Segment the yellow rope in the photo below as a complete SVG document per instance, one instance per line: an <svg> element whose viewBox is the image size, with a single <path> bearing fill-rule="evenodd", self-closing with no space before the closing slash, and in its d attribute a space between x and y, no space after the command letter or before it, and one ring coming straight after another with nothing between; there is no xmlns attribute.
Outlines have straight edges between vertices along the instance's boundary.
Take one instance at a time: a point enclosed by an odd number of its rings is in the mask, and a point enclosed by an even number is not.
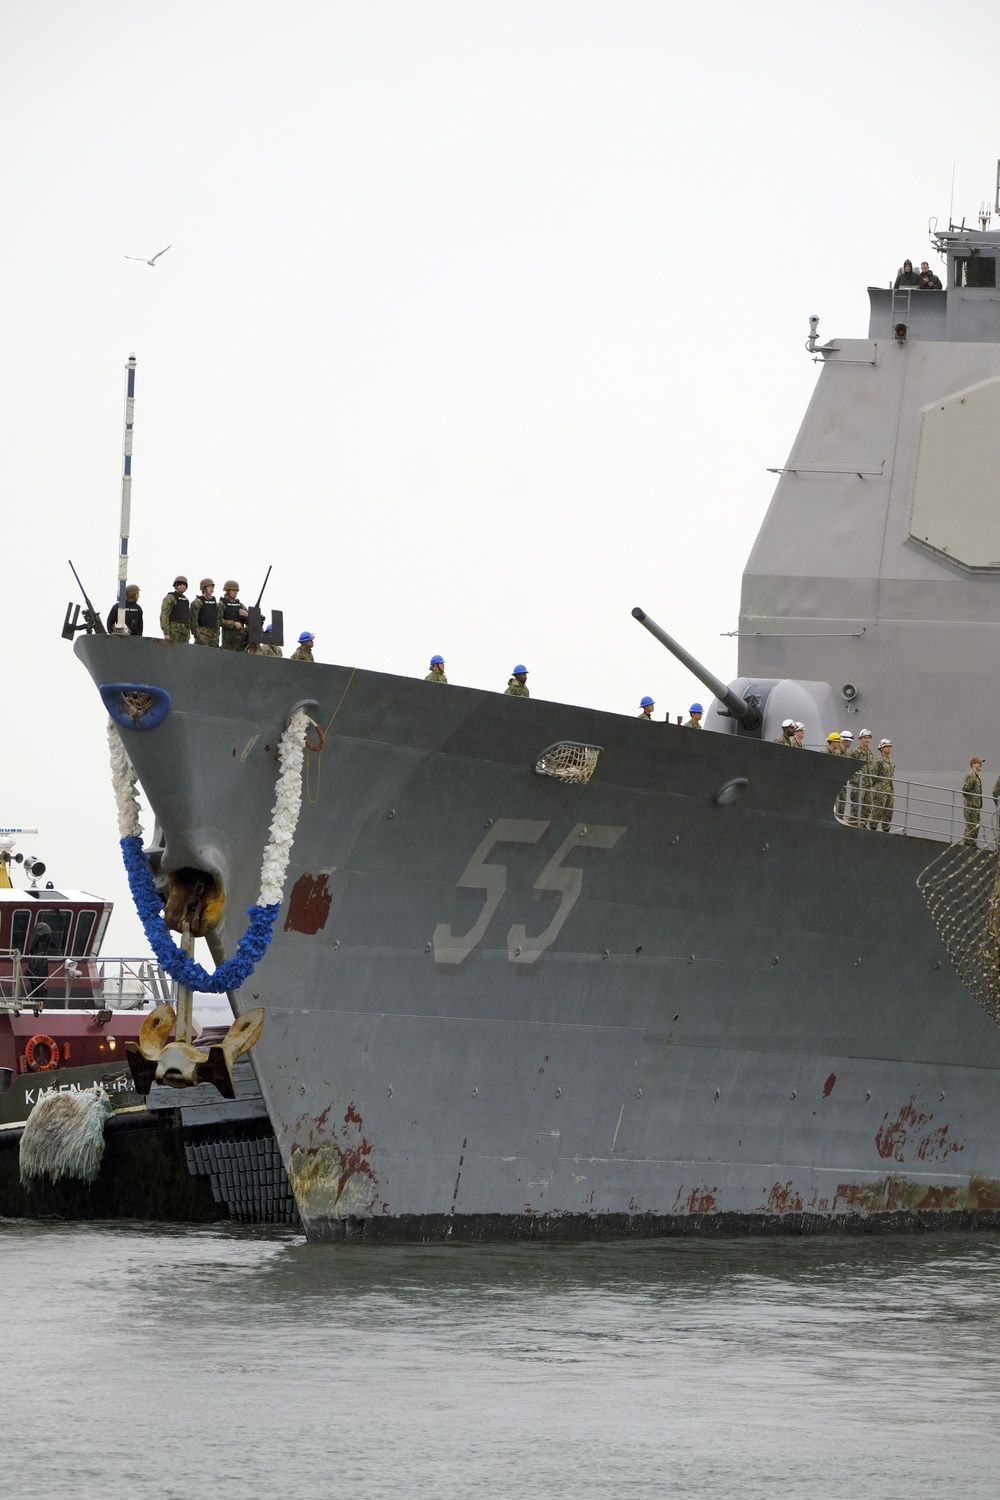
<svg viewBox="0 0 1000 1500"><path fill-rule="evenodd" d="M315 794L311 785L311 775L312 755L307 755L306 764L306 795L310 804L314 805L318 802L321 786L322 750L314 752L317 771ZM325 738L329 735L331 727L341 708L352 683L357 669L352 667L349 677L336 707L323 733Z"/></svg>

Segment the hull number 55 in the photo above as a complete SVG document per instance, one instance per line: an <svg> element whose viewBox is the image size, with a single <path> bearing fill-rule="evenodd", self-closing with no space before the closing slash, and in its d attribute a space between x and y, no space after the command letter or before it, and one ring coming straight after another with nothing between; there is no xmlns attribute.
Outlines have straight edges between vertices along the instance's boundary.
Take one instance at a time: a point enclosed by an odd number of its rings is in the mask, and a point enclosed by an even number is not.
<svg viewBox="0 0 1000 1500"><path fill-rule="evenodd" d="M507 865L489 862L487 857L498 844L536 845L551 825L545 821L499 818L482 841L457 882L458 888L485 891L485 902L474 925L464 934L454 934L449 924L437 924L432 940L436 964L461 964L482 941L507 889ZM551 921L539 934L530 937L522 924L512 924L507 935L508 959L513 963L532 965L554 943L583 891L583 869L564 863L575 849L612 849L627 830L624 826L578 824L557 848L532 887L535 892L554 892L560 899Z"/></svg>

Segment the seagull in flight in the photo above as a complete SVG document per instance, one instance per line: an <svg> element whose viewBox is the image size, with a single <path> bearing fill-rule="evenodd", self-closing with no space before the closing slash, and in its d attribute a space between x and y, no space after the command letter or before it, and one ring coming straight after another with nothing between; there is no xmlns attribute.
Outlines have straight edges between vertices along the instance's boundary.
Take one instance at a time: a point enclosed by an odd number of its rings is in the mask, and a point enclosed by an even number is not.
<svg viewBox="0 0 1000 1500"><path fill-rule="evenodd" d="M127 255L123 258L131 259L137 261L141 261L150 266L154 266L156 262L172 245L169 245L162 250L156 253L152 258L147 260L143 257L135 257Z"/></svg>

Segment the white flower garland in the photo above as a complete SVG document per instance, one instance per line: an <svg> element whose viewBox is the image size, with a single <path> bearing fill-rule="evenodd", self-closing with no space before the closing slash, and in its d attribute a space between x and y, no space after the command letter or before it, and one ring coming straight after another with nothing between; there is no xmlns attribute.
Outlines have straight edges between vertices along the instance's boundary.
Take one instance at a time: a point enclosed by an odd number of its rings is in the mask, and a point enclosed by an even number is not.
<svg viewBox="0 0 1000 1500"><path fill-rule="evenodd" d="M259 905L267 906L281 901L293 842L301 809L306 732L311 720L304 710L298 708L293 714L279 744L278 753L280 769L270 827L270 835L262 860Z"/></svg>
<svg viewBox="0 0 1000 1500"><path fill-rule="evenodd" d="M137 776L129 761L116 724L109 717L107 731L111 760L112 776L120 838L142 836L138 800L135 790Z"/></svg>

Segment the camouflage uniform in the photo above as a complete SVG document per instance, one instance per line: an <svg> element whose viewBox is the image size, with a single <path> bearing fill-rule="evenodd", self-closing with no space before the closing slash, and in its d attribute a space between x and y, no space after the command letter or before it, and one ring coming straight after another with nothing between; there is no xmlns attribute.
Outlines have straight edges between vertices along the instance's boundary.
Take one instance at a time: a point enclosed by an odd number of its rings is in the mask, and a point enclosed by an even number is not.
<svg viewBox="0 0 1000 1500"><path fill-rule="evenodd" d="M164 597L161 607L160 616L160 629L171 642L178 643L188 643L190 638L190 624L171 620L170 615L179 603L188 605L190 613L190 605L185 595L179 595L172 591Z"/></svg>
<svg viewBox="0 0 1000 1500"><path fill-rule="evenodd" d="M887 758L879 754L874 760L871 772L871 795L868 828L873 830L890 831L894 808L894 787L893 782L895 767L891 758Z"/></svg>
<svg viewBox="0 0 1000 1500"><path fill-rule="evenodd" d="M281 648L268 642L263 642L260 647L260 655L282 658L283 654Z"/></svg>
<svg viewBox="0 0 1000 1500"><path fill-rule="evenodd" d="M230 599L225 595L230 591L226 590L220 605L221 627L221 644L223 649L233 651L242 651L246 649L247 633L247 618L225 619L226 611L233 608L246 609L239 597Z"/></svg>
<svg viewBox="0 0 1000 1500"><path fill-rule="evenodd" d="M519 682L516 678L512 676L505 691L505 695L518 696L527 698L530 696L529 691L526 685Z"/></svg>
<svg viewBox="0 0 1000 1500"><path fill-rule="evenodd" d="M682 727L689 727L697 729L701 729L703 727L701 723L689 718Z"/></svg>
<svg viewBox="0 0 1000 1500"><path fill-rule="evenodd" d="M652 713L647 714L645 710L641 710L637 719L649 722L653 722L653 717Z"/></svg>
<svg viewBox="0 0 1000 1500"><path fill-rule="evenodd" d="M313 662L314 658L312 652L312 642L301 642L290 658L293 661L300 661Z"/></svg>
<svg viewBox="0 0 1000 1500"><path fill-rule="evenodd" d="M426 676L424 680L428 682L433 682L447 684L448 680L443 671L437 673L433 668Z"/></svg>
<svg viewBox="0 0 1000 1500"><path fill-rule="evenodd" d="M198 594L191 604L191 625L194 642L200 645L218 648L220 643L221 604L214 596L210 599L206 599L203 594ZM202 612L205 605L214 606L215 625L202 624ZM205 618L211 618L213 611L210 609L205 611Z"/></svg>
<svg viewBox="0 0 1000 1500"><path fill-rule="evenodd" d="M852 790L851 795L853 816L849 820L853 826L865 827L871 815L870 811L872 795L872 771L875 761L875 757L869 748L859 745L848 753L849 757L862 762L862 767L851 779L848 785Z"/></svg>
<svg viewBox="0 0 1000 1500"><path fill-rule="evenodd" d="M974 844L978 842L982 801L982 781L978 773L971 769L964 779L962 788L964 804L964 815L965 823L964 842Z"/></svg>

